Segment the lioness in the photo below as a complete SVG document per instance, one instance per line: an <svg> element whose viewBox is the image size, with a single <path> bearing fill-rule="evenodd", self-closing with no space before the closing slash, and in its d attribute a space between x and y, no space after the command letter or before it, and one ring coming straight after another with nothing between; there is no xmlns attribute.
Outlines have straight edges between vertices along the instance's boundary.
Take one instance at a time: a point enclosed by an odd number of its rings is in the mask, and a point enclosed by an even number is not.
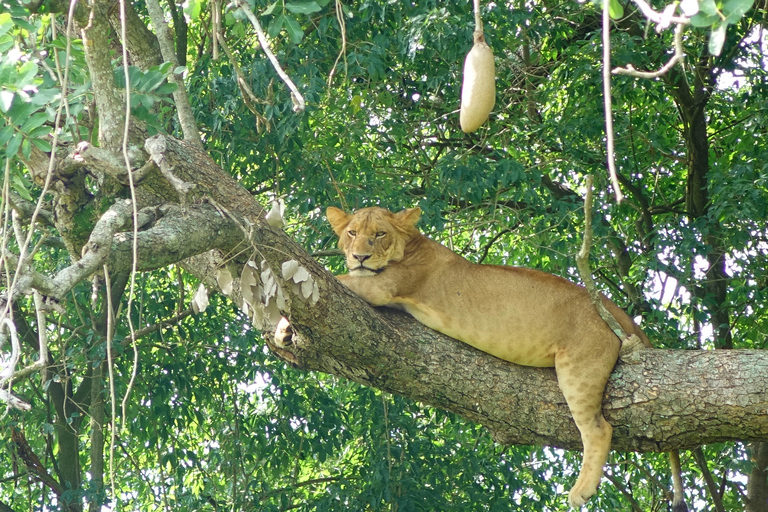
<svg viewBox="0 0 768 512"><path fill-rule="evenodd" d="M594 308L585 289L560 277L535 270L516 267L474 264L421 234L415 227L422 213L418 207L395 213L377 207L360 209L352 215L330 206L325 212L344 253L349 273L337 277L341 282L373 306L386 306L403 309L425 325L500 358L521 365L555 368L559 384L581 435L584 449L582 469L568 496L571 507L580 507L596 492L611 445L612 429L602 415L601 404L606 383L617 360L621 343ZM604 299L605 305L628 334L635 334L649 347L649 340L628 315L608 299Z"/></svg>

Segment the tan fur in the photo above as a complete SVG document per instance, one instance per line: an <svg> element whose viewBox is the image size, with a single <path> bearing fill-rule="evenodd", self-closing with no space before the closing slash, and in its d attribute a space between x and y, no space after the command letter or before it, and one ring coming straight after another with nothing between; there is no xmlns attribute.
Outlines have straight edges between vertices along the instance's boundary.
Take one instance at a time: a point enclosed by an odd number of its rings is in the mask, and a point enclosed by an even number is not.
<svg viewBox="0 0 768 512"><path fill-rule="evenodd" d="M517 364L542 367L555 367L559 384L581 434L584 450L582 469L569 495L570 506L579 507L596 492L611 443L612 428L602 416L601 406L605 385L616 362L621 343L594 309L585 289L560 277L534 270L516 267L473 264L441 245L420 234L415 227L421 213L419 208L407 209L395 214L383 208L364 208L351 215L330 206L326 211L329 222L340 239L339 245L346 257L349 274L338 276L340 281L372 305L395 307L405 310L425 325L500 358ZM619 307L605 298L605 305L629 334L636 334L644 344L650 346L647 337Z"/></svg>

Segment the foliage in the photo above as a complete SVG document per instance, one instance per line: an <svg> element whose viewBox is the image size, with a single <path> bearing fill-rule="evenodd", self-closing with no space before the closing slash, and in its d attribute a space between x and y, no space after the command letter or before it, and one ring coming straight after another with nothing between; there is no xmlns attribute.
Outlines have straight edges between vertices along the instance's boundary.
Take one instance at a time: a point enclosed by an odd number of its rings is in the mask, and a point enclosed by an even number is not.
<svg viewBox="0 0 768 512"><path fill-rule="evenodd" d="M599 6L542 1L489 3L483 11L486 36L497 57L497 107L488 126L467 137L457 127L461 63L472 42L472 10L469 2L304 1L275 3L257 0L252 5L266 27L274 52L308 101L305 113L293 113L291 98L238 10L229 9L222 18L224 35L258 102L245 101L231 61L212 56L210 2L187 3L187 86L207 152L264 203L278 196L288 204L288 231L310 251L330 250L335 242L322 213L327 204L353 208L379 204L394 209L419 205L424 213L421 228L472 261L530 266L578 280L572 257L581 242L583 182L588 173L598 179L594 271L604 292L639 318L656 345L677 348L725 347L715 317L726 310L733 348L765 349L768 338L768 167L764 1L700 2L685 38L686 64L662 80L613 77L617 164L628 201L615 205L606 179ZM579 457L548 448L498 447L484 430L456 416L327 375L296 372L269 353L261 336L231 304L215 296L206 313L148 333L137 341L138 378L131 383L134 355L125 314L139 327L150 326L182 312L200 281L175 267L138 276L130 312L125 301L110 348L119 355L114 369L116 437L104 459L112 462L118 503L107 504L114 510L440 510L445 511L562 510ZM30 13L20 1L0 0L0 136L5 208L14 194L30 202L41 199L41 188L29 175L24 162L57 144L97 141L98 129L82 42L64 37L64 14ZM85 475L91 461L88 418L76 409L68 411L66 425L58 425L52 392L86 382L86 369L97 367L108 357L101 316L107 301L102 280L95 287L82 283L48 320L55 371L14 383L14 391L33 403L30 412L10 411L1 422L22 432L48 472L56 474L63 429L76 426L79 463ZM664 457L615 453L593 510L625 510L634 498L643 510L666 510L669 475ZM709 510L712 500L702 475L712 472L727 510L743 510L750 447L731 443L703 448L706 465L684 455L689 502L695 510ZM692 152L689 126L674 92L704 76L711 77L705 105L708 207L698 218L687 209ZM665 63L673 34L644 32L644 20L626 3L613 29L614 63L652 70ZM171 64L145 70L128 67L134 116L159 132L178 134L167 78ZM1 500L17 509L44 510L56 507L52 495L15 457L10 435L0 436ZM69 264L72 256L59 246L34 255L38 271L53 271ZM112 494L92 481L70 491L96 506ZM31 300L17 304L32 329L34 311ZM722 256L725 277L713 276L713 261ZM124 71L118 58L114 76L125 89ZM339 257L322 260L331 269L341 269ZM725 293L714 291L722 279Z"/></svg>

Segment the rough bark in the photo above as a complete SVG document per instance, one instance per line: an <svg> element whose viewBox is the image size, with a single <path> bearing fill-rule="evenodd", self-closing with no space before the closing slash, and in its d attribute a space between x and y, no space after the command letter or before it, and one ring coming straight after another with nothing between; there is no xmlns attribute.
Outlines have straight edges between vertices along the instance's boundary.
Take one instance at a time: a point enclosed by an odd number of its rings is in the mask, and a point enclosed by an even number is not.
<svg viewBox="0 0 768 512"><path fill-rule="evenodd" d="M350 340L320 334L314 325L311 341L303 340L291 351L300 367L335 374L449 410L486 426L500 443L548 445L571 449L580 449L579 436L557 384L553 370L521 367L494 358L461 343L427 330L401 312L365 310L352 299L347 301L348 322L358 323L358 333ZM640 452L692 448L700 444L730 440L766 439L768 435L768 383L761 377L768 368L768 356L760 351L677 351L643 350L617 365L607 388L603 412L614 428L613 449ZM372 319L381 323L372 333L369 327Z"/></svg>
<svg viewBox="0 0 768 512"><path fill-rule="evenodd" d="M117 92L109 53L103 50L110 47L111 27L109 23L109 14L113 3L100 0L94 2L91 7L92 11L88 24L81 32L86 58L93 86L93 91L99 113L99 141L103 147L113 150L120 148L125 120L125 108L123 100Z"/></svg>
<svg viewBox="0 0 768 512"><path fill-rule="evenodd" d="M296 333L294 346L276 352L303 369L327 372L437 406L487 426L500 443L543 444L578 450L581 442L558 387L553 370L521 367L506 363L426 328L405 314L389 310L375 311L345 288L284 233L266 224L264 210L246 190L198 149L169 137L163 137L163 155L178 179L195 185L188 200L196 201L205 198L213 205L206 212L212 223L216 217L239 218L243 221L217 227L228 246L237 238L248 253L265 259L276 276L280 276L282 263L293 258L310 271L318 285L321 299L314 304L292 295L288 286L282 287L289 299L283 313L290 319ZM650 350L639 352L618 365L609 384L604 405L606 418L614 425L614 449L634 451L662 451L727 440L768 441L768 383L768 354L760 351L672 351ZM152 252L152 243L145 246L141 261L155 261L168 250L162 241L184 236L190 225L178 224L175 234L166 233L156 241L157 254ZM143 182L140 187L156 187L145 197L169 197L175 193L171 183ZM186 251L162 260L164 264L215 248L211 244L186 247ZM116 233L112 245L124 244L125 233ZM196 226L209 221L197 219Z"/></svg>

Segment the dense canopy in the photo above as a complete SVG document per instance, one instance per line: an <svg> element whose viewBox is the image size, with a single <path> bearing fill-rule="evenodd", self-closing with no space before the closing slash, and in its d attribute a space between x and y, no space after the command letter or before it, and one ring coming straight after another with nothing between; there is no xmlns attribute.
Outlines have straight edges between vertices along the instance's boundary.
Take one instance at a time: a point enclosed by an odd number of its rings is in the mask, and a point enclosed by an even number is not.
<svg viewBox="0 0 768 512"><path fill-rule="evenodd" d="M428 330L400 312L376 312L343 289L324 268L339 274L344 266L324 215L325 207L421 207L421 230L473 262L533 267L581 282L574 258L583 241L586 176L595 179L591 268L599 289L632 314L659 349L618 365L604 402L616 446L590 510L668 510L672 485L665 450L680 448L687 504L691 510L768 511L768 394L766 390L768 319L768 3L764 0L609 1L610 20L599 3L536 1L484 2L480 9L486 39L495 56L496 100L488 122L469 135L459 128L462 67L476 28L472 1L211 1L0 0L0 162L3 174L0 281L0 512L28 510L498 511L563 510L580 462L578 438L550 370L514 367ZM273 322L285 314L295 328L295 345L286 350L272 344ZM612 159L623 200L618 202L609 169ZM604 68L604 36L610 40L610 67ZM606 117L604 87L609 86L612 106ZM665 71L649 78L630 71Z"/></svg>

